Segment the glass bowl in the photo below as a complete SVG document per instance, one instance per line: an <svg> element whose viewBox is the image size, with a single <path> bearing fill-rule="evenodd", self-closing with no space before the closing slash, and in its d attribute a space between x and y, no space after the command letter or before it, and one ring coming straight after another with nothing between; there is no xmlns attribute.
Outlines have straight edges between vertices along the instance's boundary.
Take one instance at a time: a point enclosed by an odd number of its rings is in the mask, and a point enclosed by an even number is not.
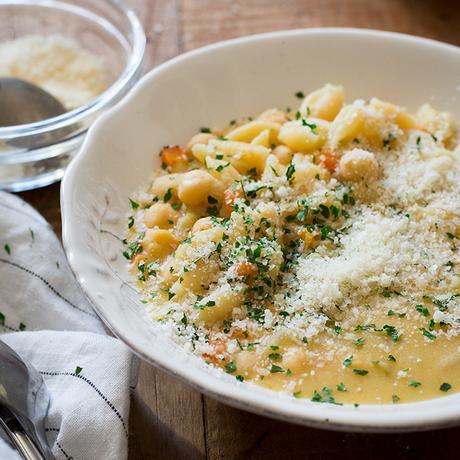
<svg viewBox="0 0 460 460"><path fill-rule="evenodd" d="M58 116L34 123L4 127L0 127L0 190L19 191L45 186L61 179L66 166L78 151L88 128L99 115L123 97L139 78L141 74L146 40L142 25L132 9L119 0L0 0L0 43L29 35L58 35L76 40L85 49L102 58L109 77L109 85L104 92L87 104Z"/></svg>

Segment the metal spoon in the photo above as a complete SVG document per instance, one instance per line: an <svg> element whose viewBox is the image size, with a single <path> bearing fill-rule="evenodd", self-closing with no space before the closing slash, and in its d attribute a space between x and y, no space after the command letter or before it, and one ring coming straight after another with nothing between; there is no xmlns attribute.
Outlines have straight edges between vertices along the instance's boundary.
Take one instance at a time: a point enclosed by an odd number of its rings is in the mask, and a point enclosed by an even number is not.
<svg viewBox="0 0 460 460"><path fill-rule="evenodd" d="M67 111L56 98L46 91L36 85L20 79L7 77L0 77L0 127L19 125L39 121L59 115Z"/></svg>
<svg viewBox="0 0 460 460"><path fill-rule="evenodd" d="M10 347L0 340L0 437L2 431L7 434L8 439L26 460L50 460L54 458L47 444L45 434L44 421L48 411L49 403L49 394L40 373L29 364L23 361Z"/></svg>

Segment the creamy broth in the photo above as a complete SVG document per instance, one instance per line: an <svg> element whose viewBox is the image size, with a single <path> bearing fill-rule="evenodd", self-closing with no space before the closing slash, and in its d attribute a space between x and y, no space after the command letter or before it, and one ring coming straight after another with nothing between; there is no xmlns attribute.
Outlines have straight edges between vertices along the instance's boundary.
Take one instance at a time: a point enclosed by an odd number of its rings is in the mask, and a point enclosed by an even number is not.
<svg viewBox="0 0 460 460"><path fill-rule="evenodd" d="M298 111L269 109L254 119L235 120L225 130L204 128L185 146L165 146L160 153L162 168L154 172L150 185L131 199L132 213L129 217L124 253L152 320L192 353L235 377L236 384L249 382L321 403L356 404L409 402L442 396L459 390L460 379L460 269L460 155L456 127L450 115L425 104L414 114L376 98L345 103L342 86L329 85L302 97Z"/></svg>

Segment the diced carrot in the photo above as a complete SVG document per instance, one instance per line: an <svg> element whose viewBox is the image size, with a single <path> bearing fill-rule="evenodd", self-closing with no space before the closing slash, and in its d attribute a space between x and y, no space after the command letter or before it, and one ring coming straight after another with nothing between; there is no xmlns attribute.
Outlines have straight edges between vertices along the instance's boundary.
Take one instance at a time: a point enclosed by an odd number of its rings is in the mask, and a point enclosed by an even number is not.
<svg viewBox="0 0 460 460"><path fill-rule="evenodd" d="M230 338L233 339L245 339L246 337L243 332L244 331L238 328L235 328L230 335Z"/></svg>
<svg viewBox="0 0 460 460"><path fill-rule="evenodd" d="M236 199L241 198L243 197L243 193L240 187L234 190L231 186L224 191L224 200L225 204L226 204L233 207L234 203L235 203Z"/></svg>
<svg viewBox="0 0 460 460"><path fill-rule="evenodd" d="M316 162L327 170L332 173L336 170L339 160L337 155L335 152L329 151L323 151L315 155Z"/></svg>
<svg viewBox="0 0 460 460"><path fill-rule="evenodd" d="M160 158L163 164L170 167L175 165L178 163L183 163L187 162L187 156L185 152L181 147L177 146L173 146L171 147L166 147L162 150L160 154Z"/></svg>
<svg viewBox="0 0 460 460"><path fill-rule="evenodd" d="M209 354L210 353L203 353L202 356L204 360L210 363L217 364L220 362L220 359L217 358L217 356Z"/></svg>
<svg viewBox="0 0 460 460"><path fill-rule="evenodd" d="M228 217L233 210L236 199L244 197L241 188L237 188L235 191L231 186L224 191L224 201L221 210L224 216Z"/></svg>
<svg viewBox="0 0 460 460"><path fill-rule="evenodd" d="M221 339L209 338L208 344L212 347L212 351L208 353L203 353L202 357L206 360L215 364L219 363L222 360L216 355L220 355L226 352L227 347L225 341Z"/></svg>
<svg viewBox="0 0 460 460"><path fill-rule="evenodd" d="M253 264L247 261L243 261L239 263L238 263L236 268L236 272L238 276L248 276L255 275L258 271L256 266Z"/></svg>

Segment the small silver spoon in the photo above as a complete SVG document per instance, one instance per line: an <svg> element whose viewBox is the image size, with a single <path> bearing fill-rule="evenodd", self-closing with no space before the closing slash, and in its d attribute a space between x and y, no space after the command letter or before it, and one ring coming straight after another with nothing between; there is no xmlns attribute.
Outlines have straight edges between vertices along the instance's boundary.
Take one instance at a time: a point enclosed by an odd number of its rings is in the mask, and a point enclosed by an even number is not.
<svg viewBox="0 0 460 460"><path fill-rule="evenodd" d="M54 117L66 112L65 107L56 98L46 91L39 87L31 83L17 78L5 77L0 77L0 127L13 126L35 122Z"/></svg>
<svg viewBox="0 0 460 460"><path fill-rule="evenodd" d="M49 395L45 384L39 372L29 364L25 362L5 343L0 340L0 437L2 437L1 430L5 432L10 441L26 460L50 460L54 458L47 444L44 424L49 405Z"/></svg>

